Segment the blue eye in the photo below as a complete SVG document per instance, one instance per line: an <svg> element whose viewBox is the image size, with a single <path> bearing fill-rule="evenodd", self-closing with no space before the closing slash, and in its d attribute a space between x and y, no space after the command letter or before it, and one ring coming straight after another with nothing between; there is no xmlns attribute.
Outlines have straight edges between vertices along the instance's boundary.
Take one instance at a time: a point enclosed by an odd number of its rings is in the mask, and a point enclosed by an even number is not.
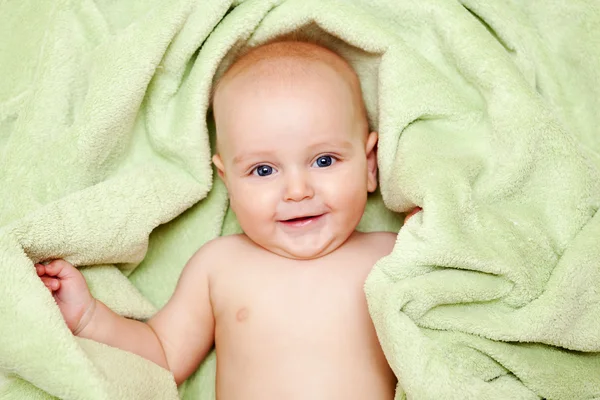
<svg viewBox="0 0 600 400"><path fill-rule="evenodd" d="M332 165L336 160L331 156L327 155L323 156L321 156L317 158L313 165L320 168L328 167Z"/></svg>
<svg viewBox="0 0 600 400"><path fill-rule="evenodd" d="M259 165L253 170L253 174L260 176L268 176L272 174L273 173L273 169L271 166L265 165Z"/></svg>

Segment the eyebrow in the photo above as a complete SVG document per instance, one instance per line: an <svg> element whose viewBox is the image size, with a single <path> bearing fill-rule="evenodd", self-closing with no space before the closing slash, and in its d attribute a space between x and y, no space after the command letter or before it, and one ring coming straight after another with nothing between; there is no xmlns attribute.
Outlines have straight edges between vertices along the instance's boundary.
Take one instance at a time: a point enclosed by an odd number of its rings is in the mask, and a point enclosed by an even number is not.
<svg viewBox="0 0 600 400"><path fill-rule="evenodd" d="M351 142L347 140L341 140L343 141L327 142L322 142L311 145L308 148L312 150L314 149L328 147L340 148L344 150L349 150L353 148L353 146Z"/></svg>
<svg viewBox="0 0 600 400"><path fill-rule="evenodd" d="M271 153L262 151L264 152L254 152L254 153L238 155L233 158L233 164L236 165L246 162L246 160L251 159L258 158L262 159L263 158L267 158Z"/></svg>
<svg viewBox="0 0 600 400"><path fill-rule="evenodd" d="M347 140L345 140L338 142L321 142L313 144L307 147L310 150L314 150L320 148L340 148L343 150L349 150L353 148L353 146L351 142ZM273 153L265 151L260 152L255 152L247 154L238 155L233 158L233 164L237 165L245 163L249 159L264 159L269 157Z"/></svg>

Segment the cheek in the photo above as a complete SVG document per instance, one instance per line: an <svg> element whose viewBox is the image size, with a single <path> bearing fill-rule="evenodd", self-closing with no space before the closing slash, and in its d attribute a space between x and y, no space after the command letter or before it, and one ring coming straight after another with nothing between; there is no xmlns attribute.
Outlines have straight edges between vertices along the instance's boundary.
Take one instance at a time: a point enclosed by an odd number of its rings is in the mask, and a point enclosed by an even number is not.
<svg viewBox="0 0 600 400"><path fill-rule="evenodd" d="M254 221L271 215L276 204L276 200L272 190L265 185L237 184L229 189L230 203L233 210L241 224L245 221Z"/></svg>
<svg viewBox="0 0 600 400"><path fill-rule="evenodd" d="M358 171L349 169L342 174L335 176L334 179L323 185L322 190L326 195L327 201L331 203L330 206L339 210L351 212L362 212L367 195L366 180L365 174L358 175Z"/></svg>

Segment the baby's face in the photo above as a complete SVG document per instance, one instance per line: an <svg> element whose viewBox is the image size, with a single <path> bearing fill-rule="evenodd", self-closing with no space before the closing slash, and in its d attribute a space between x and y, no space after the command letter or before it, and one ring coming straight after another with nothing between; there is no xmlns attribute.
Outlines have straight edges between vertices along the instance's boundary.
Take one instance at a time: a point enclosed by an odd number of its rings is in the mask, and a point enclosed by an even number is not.
<svg viewBox="0 0 600 400"><path fill-rule="evenodd" d="M352 99L349 87L333 70L323 66L318 74L310 73L295 82L269 81L238 78L228 84L215 102L215 116L219 142L219 154L213 158L229 191L230 204L247 236L263 248L285 257L297 259L311 259L325 255L339 247L353 232L364 211L368 192L376 189L376 160L374 149L377 133L368 134Z"/></svg>

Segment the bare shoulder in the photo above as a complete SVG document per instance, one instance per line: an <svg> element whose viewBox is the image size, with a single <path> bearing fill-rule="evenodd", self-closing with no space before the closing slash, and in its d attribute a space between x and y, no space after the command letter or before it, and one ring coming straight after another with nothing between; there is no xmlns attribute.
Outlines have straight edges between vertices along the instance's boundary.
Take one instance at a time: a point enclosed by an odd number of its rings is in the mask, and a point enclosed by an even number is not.
<svg viewBox="0 0 600 400"><path fill-rule="evenodd" d="M397 240L397 233L381 231L382 232L375 232L361 233L358 237L359 242L361 247L367 249L371 253L379 257L383 257L391 252Z"/></svg>
<svg viewBox="0 0 600 400"><path fill-rule="evenodd" d="M238 248L245 246L248 240L245 235L241 234L234 234L236 235L221 236L211 240L204 244L196 253L197 254L205 256L212 255L226 250L230 250ZM224 254L220 254L221 256Z"/></svg>
<svg viewBox="0 0 600 400"><path fill-rule="evenodd" d="M200 247L187 263L186 269L200 269L207 273L222 264L226 264L247 245L245 235L232 235L228 236L222 236L211 240Z"/></svg>

